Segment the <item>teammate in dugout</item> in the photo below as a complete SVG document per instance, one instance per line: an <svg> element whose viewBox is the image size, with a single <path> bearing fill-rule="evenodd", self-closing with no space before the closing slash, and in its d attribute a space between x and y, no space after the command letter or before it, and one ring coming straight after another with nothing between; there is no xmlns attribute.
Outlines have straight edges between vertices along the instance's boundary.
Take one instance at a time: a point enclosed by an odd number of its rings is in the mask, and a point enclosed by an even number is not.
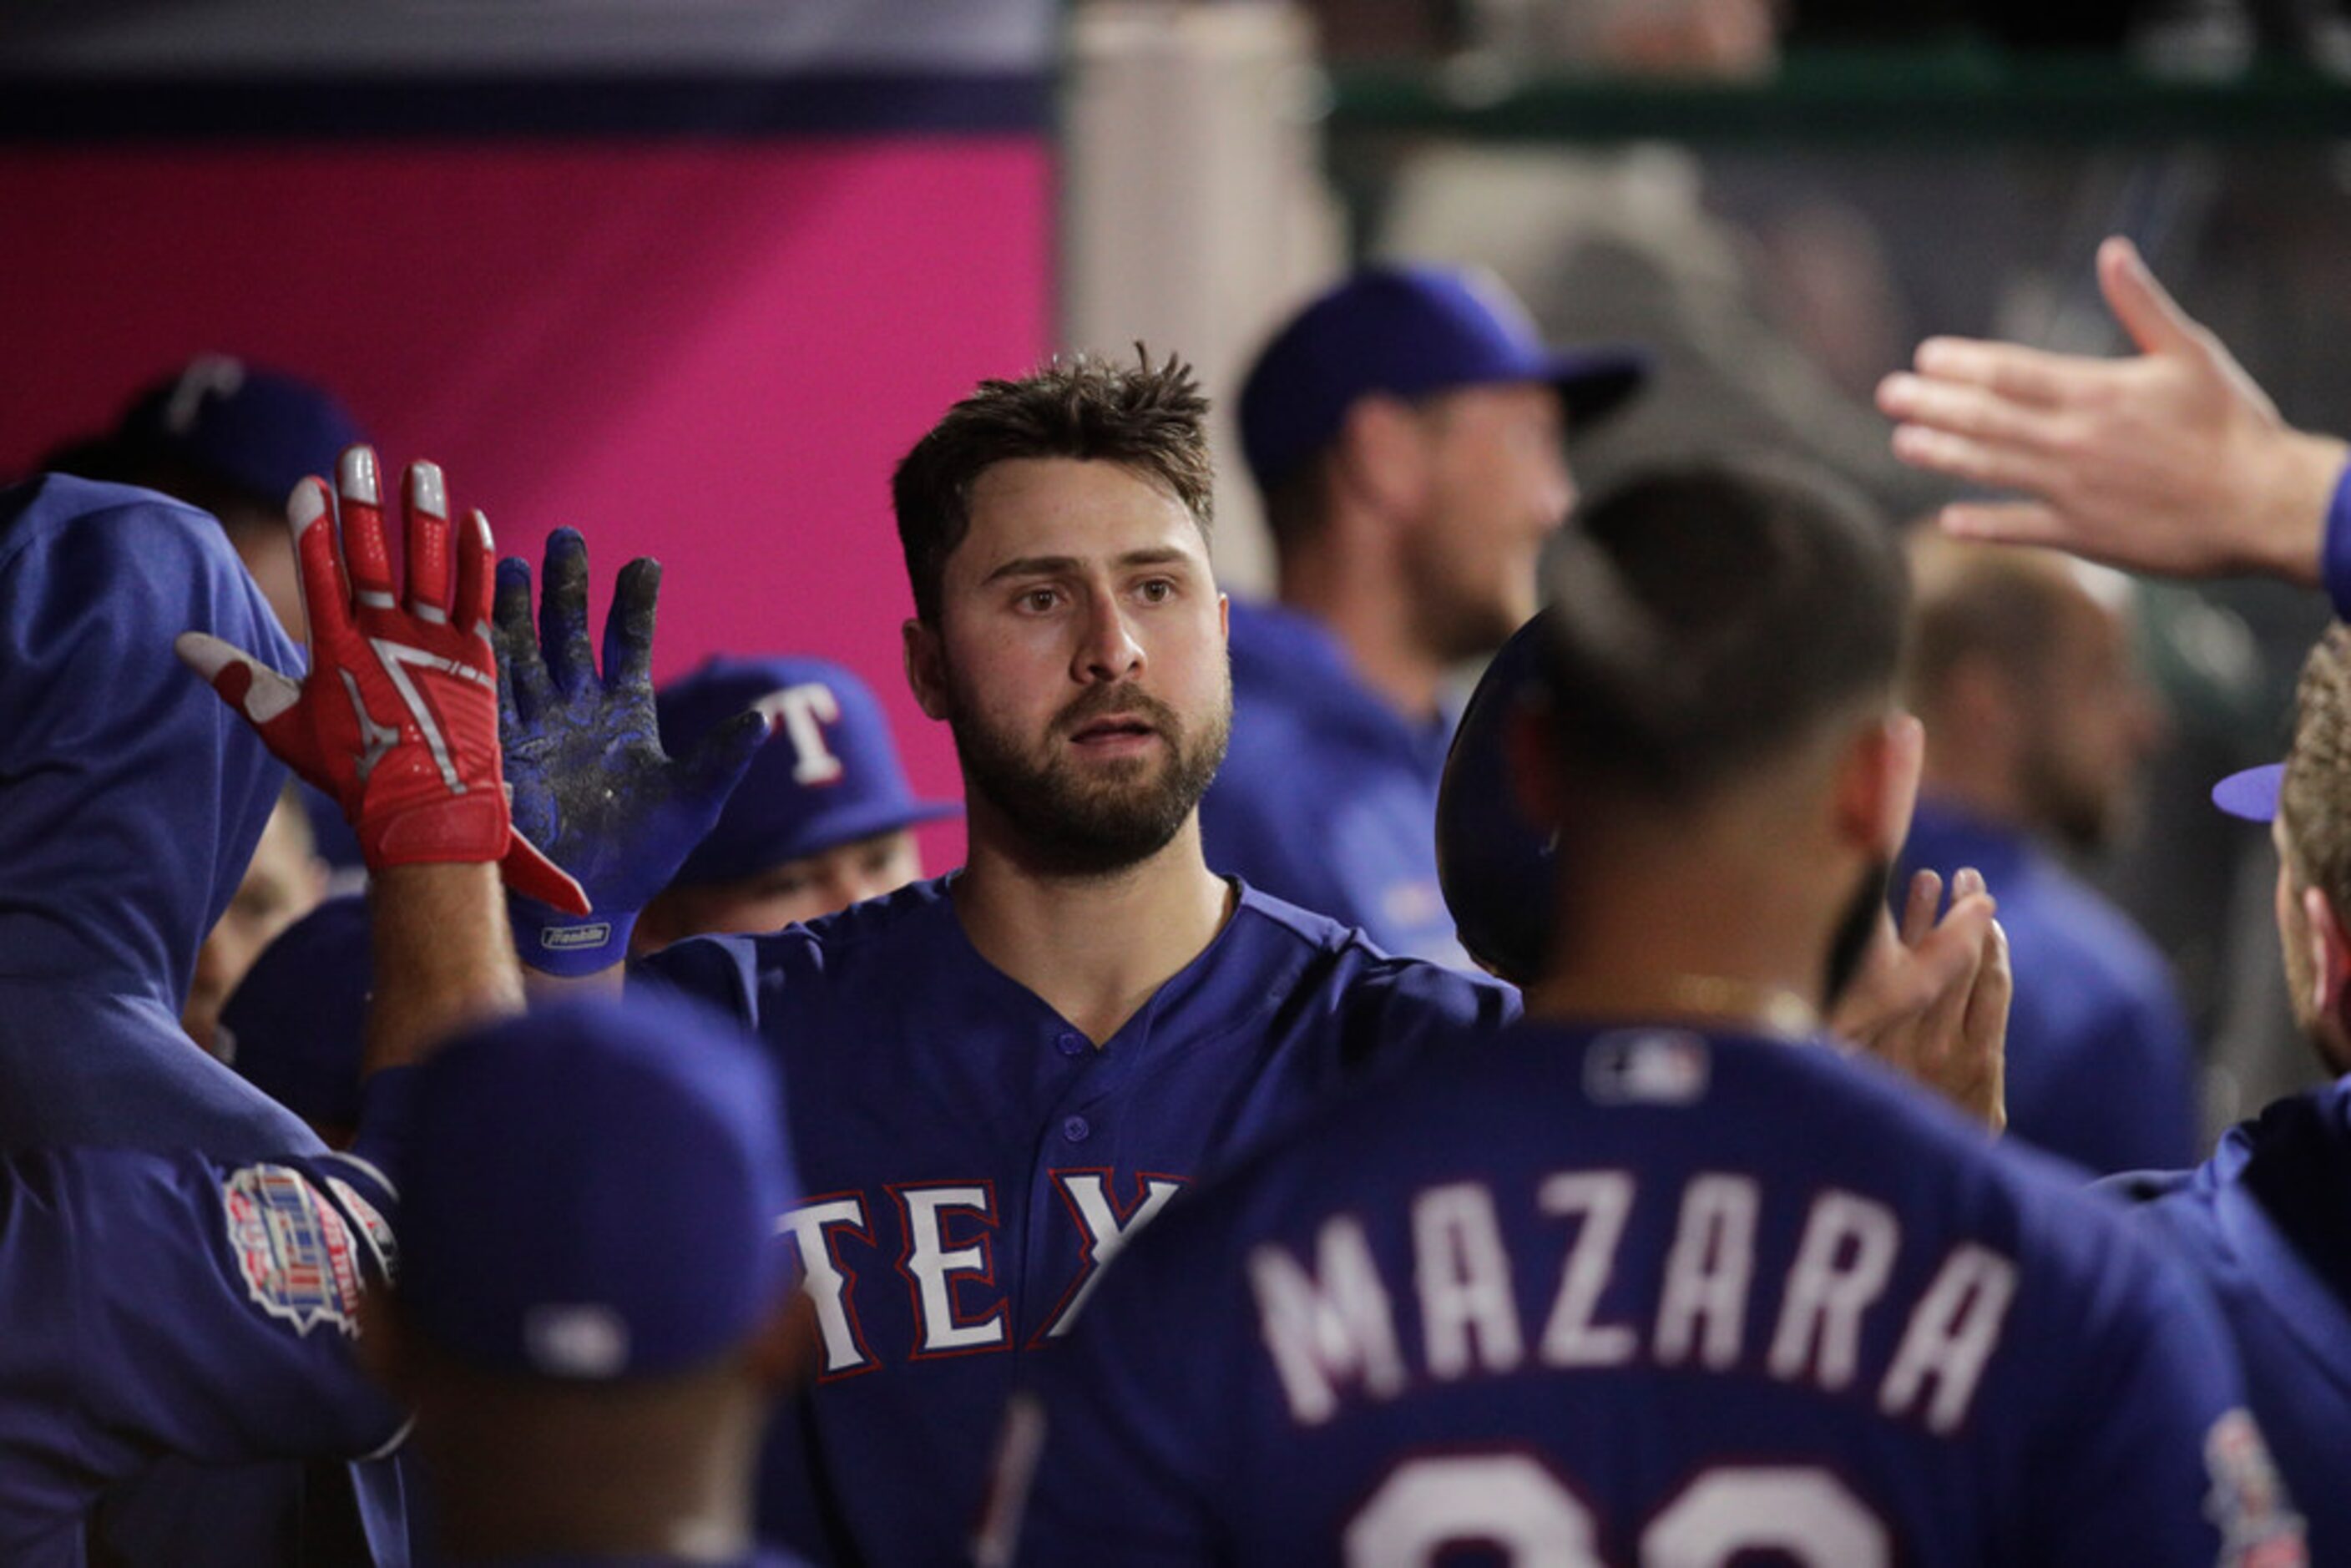
<svg viewBox="0 0 2351 1568"><path fill-rule="evenodd" d="M359 1291L387 1275L402 1102L391 1073L352 1156L334 1155L172 1031L176 998L151 986L110 997L109 959L177 946L183 976L203 923L188 917L224 802L246 797L246 846L277 783L251 734L162 654L172 629L195 624L179 646L307 777L342 800L376 873L379 998L369 1021L371 1066L401 1067L456 1021L521 1004L491 862L511 860L545 896L578 901L559 872L512 841L501 796L487 626L490 541L475 518L452 550L435 470L412 475L412 562L457 562L459 613L420 570L408 609L393 604L376 519L372 456L354 450L343 483L359 604L346 598L320 486L300 492L293 516L309 590L315 674L303 687L273 673L289 651L208 520L146 492L50 477L6 497L8 625L53 671L105 653L104 674L82 666L82 717L34 706L13 744L54 760L29 777L81 771L110 779L60 819L61 789L26 789L19 825L51 828L58 856L145 851L120 885L165 891L118 908L113 927L87 918L44 927L28 898L12 956L79 955L44 993L14 981L11 1016L82 1051L67 1061L27 1060L7 1101L13 1113L57 1140L41 1152L13 1151L0 1180L0 1272L17 1308L0 1343L0 1555L12 1563L81 1563L88 1530L108 1561L242 1563L406 1559L398 1488L382 1466L353 1467L363 1542L329 1543L307 1532L325 1511L280 1473L217 1469L261 1459L364 1454L397 1439L399 1413L359 1377L348 1346ZM155 729L152 741L120 735L109 702ZM192 758L221 769L219 796L195 787ZM142 768L172 781L168 799L130 784ZM299 1506L303 1531L277 1534L284 1509ZM379 648L408 655L403 686ZM26 892L64 883L50 862Z"/></svg>
<svg viewBox="0 0 2351 1568"><path fill-rule="evenodd" d="M1886 378L1879 404L1898 421L1894 451L1918 465L2022 495L1948 507L1941 524L1962 536L2057 547L2127 568L2191 577L2253 570L2327 591L2339 620L2351 613L2351 444L2291 426L2217 338L2178 307L2126 240L2109 239L2097 258L2105 299L2141 351L2120 361L2047 353L2022 345L1938 338L1920 346L1914 371ZM2351 1075L2280 1103L2225 1135L2212 1157L2194 1171L2118 1176L2109 1188L2137 1201L2145 1228L2188 1261L2214 1292L2244 1358L2252 1402L2308 1516L2314 1560L2351 1558L2351 1495L2340 1485L2340 1456L2351 1422ZM2343 803L2351 783L2351 648L2339 623L2312 651L2303 671L2288 761L2222 782L2214 798L2237 814L2272 821L2280 855L2276 915L2294 1015L2330 1072L2351 1074L2351 877Z"/></svg>
<svg viewBox="0 0 2351 1568"><path fill-rule="evenodd" d="M1436 793L1454 720L1444 685L1461 662L1487 656L1533 612L1538 553L1566 519L1575 494L1564 444L1620 405L1642 382L1645 361L1623 350L1552 350L1499 278L1478 269L1382 265L1364 268L1301 309L1259 352L1239 395L1239 427L1279 560L1280 602L1235 604L1231 636L1237 724L1230 758L1200 807L1208 863L1364 931L1389 951L1458 964L1464 960L1438 889L1430 833Z"/></svg>
<svg viewBox="0 0 2351 1568"><path fill-rule="evenodd" d="M1532 700L1456 750L1502 747L1543 844L1555 832L1556 900L1528 1024L1471 1056L1411 1066L1228 1174L1123 1251L1072 1337L1011 1416L984 1562L1426 1564L1479 1549L1519 1563L1722 1563L1759 1552L1808 1563L2300 1563L2304 1552L2212 1311L2178 1267L2034 1155L1990 1145L1981 1129L1823 1034L1817 1019L1857 956L1917 787L1916 730L1891 706L1903 593L1900 559L1879 522L1777 474L1702 469L1656 476L1593 507L1559 564ZM1969 1025L1961 1043L1988 1052L1998 1031Z"/></svg>
<svg viewBox="0 0 2351 1568"><path fill-rule="evenodd" d="M959 1559L982 1497L989 1444L1020 1364L1063 1333L1103 1260L1200 1173L1334 1088L1434 1040L1496 1028L1516 1011L1504 986L1384 955L1344 928L1210 873L1201 858L1196 805L1224 751L1230 708L1223 604L1210 568L1205 403L1181 363L1077 361L982 388L950 410L899 465L893 491L917 612L904 628L908 675L926 713L952 726L965 777L970 857L964 870L773 936L693 938L650 958L639 973L750 1020L776 1054L791 1093L785 1113L809 1197L789 1216L821 1339L820 1382L773 1438L762 1521L810 1553L902 1564ZM518 907L526 963L592 973L620 961L632 910L694 842L662 816L707 796L704 772L628 747L653 728L641 677L588 659L581 545L561 532L550 541L539 641L528 626L528 572L509 562L499 606L517 823L581 876L597 905L592 923ZM593 821L616 778L651 821ZM628 573L615 603L632 612Z"/></svg>
<svg viewBox="0 0 2351 1568"><path fill-rule="evenodd" d="M1207 870L1195 807L1222 750L1229 710L1222 604L1207 555L1209 476L1201 400L1185 366L1079 361L983 387L951 409L898 467L893 494L917 613L904 627L909 678L926 712L951 725L964 772L971 857L965 870L769 937L695 938L659 953L637 972L751 1019L785 1069L790 1133L810 1198L789 1216L822 1343L818 1385L770 1438L762 1523L807 1552L892 1563L959 1561L984 1489L987 1448L1020 1364L1065 1333L1102 1264L1189 1183L1333 1092L1423 1051L1492 1032L1517 1011L1511 989L1431 965L1385 956L1359 935ZM503 564L498 614L517 824L581 875L597 910L583 923L517 901L518 948L541 971L614 976L634 911L695 840L681 823L712 798L708 762L669 762L654 746L642 662L594 671L586 632L584 547L561 531L550 538L538 638L531 633L528 569ZM1889 1009L1943 995L1973 943L1948 922L1885 989ZM614 627L650 623L647 568L632 564L616 590Z"/></svg>

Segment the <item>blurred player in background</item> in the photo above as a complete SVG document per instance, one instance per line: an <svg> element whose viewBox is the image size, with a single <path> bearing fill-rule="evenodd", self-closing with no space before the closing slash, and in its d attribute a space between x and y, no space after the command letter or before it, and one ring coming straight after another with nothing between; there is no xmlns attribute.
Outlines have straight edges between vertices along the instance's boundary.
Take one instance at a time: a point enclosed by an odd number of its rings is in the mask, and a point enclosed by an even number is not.
<svg viewBox="0 0 2351 1568"><path fill-rule="evenodd" d="M816 658L716 658L659 692L662 747L673 756L684 756L723 722L756 706L769 715L771 734L715 823L664 890L648 904L635 928L635 952L651 951L690 935L763 933L827 915L918 880L923 867L912 828L959 813L959 805L917 799L908 786L883 709L865 685L844 667Z"/></svg>
<svg viewBox="0 0 2351 1568"><path fill-rule="evenodd" d="M110 432L61 447L43 460L46 469L154 489L214 516L287 635L298 644L307 639L298 571L284 523L287 497L307 476L333 476L341 452L367 438L338 396L315 382L229 355L206 352L134 394ZM362 879L360 853L334 804L305 789L300 793L318 852L338 871L338 892L356 891Z"/></svg>
<svg viewBox="0 0 2351 1568"><path fill-rule="evenodd" d="M1942 339L1921 345L1915 371L1887 378L1879 402L1898 420L1894 450L1919 465L2025 493L2023 499L1973 502L1945 511L1943 527L1965 535L2055 546L2137 570L2195 576L2256 570L2327 591L2339 619L2351 612L2351 445L2290 427L2222 344L2172 301L2126 240L2110 239L2099 253L2099 283L2141 352L2116 361L2048 353L2018 345ZM2115 1190L2143 1200L2147 1228L2189 1260L2213 1291L2236 1334L2254 1406L2309 1517L2314 1559L2334 1563L2351 1555L2351 1499L2339 1484L2342 1445L2351 1435L2351 1076L2279 1102L2225 1136L2213 1156L2195 1171L2118 1178ZM2351 909L2351 646L2338 622L2308 655L2297 696L2293 746L2286 763L2225 780L2215 799L2238 814L2273 821L2280 854L2275 914L2294 1014L2328 1071L2351 1074L2351 944L2345 936Z"/></svg>
<svg viewBox="0 0 2351 1568"><path fill-rule="evenodd" d="M1461 269L1382 267L1362 272L1307 306L1261 351L1240 393L1239 423L1278 558L1280 604L1235 606L1232 633L1235 727L1228 762L1201 807L1208 862L1280 897L1360 927L1391 952L1463 963L1437 883L1432 836L1437 789L1452 724L1443 684L1462 663L1489 654L1533 612L1537 556L1567 516L1575 494L1563 443L1622 402L1640 382L1639 361L1623 354L1547 350L1517 301L1490 276Z"/></svg>
<svg viewBox="0 0 2351 1568"><path fill-rule="evenodd" d="M225 1054L216 1037L223 1007L260 956L285 930L317 907L326 893L330 870L316 852L316 843L298 781L289 780L272 810L261 837L228 905L199 947L183 1023L191 1038L208 1052Z"/></svg>
<svg viewBox="0 0 2351 1568"><path fill-rule="evenodd" d="M2187 1021L2162 954L2126 915L2070 869L2060 855L2094 853L2117 833L2146 759L2161 737L2162 714L2134 661L2128 582L2116 574L2057 555L1960 543L1929 531L1912 552L1917 590L1906 656L1904 702L1926 723L1927 748L1921 800L1899 863L1951 876L1962 865L1977 867L1998 894L2014 956L2016 995L2007 1042L2009 1132L2097 1173L2189 1163L2197 1152L2193 1051Z"/></svg>
<svg viewBox="0 0 2351 1568"><path fill-rule="evenodd" d="M1834 1564L2303 1562L2300 1521L2286 1511L2218 1322L2181 1272L2060 1176L1820 1033L1855 921L1872 922L1915 785L1915 727L1893 708L1903 566L1881 522L1782 476L1698 468L1642 480L1586 512L1552 580L1558 599L1539 695L1510 728L1512 765L1536 820L1558 831L1552 946L1524 1027L1471 1055L1411 1066L1228 1176L1122 1253L1061 1356L1037 1365L1042 1396L1008 1423L1001 1503L982 1562L1425 1564L1482 1550L1520 1563L1727 1563L1755 1552ZM1977 987L1958 988L1947 1024L1964 1053L1997 1050ZM1965 927L1991 941L1989 901L1970 891Z"/></svg>
<svg viewBox="0 0 2351 1568"><path fill-rule="evenodd" d="M810 1198L789 1217L821 1342L816 1388L778 1429L767 1466L762 1519L797 1547L849 1561L925 1563L959 1558L982 1498L988 1449L1019 1365L1066 1331L1101 1265L1195 1178L1346 1082L1431 1045L1496 1028L1516 1010L1506 987L1383 955L1343 927L1213 874L1202 858L1196 805L1223 753L1230 712L1223 604L1208 559L1210 472L1202 399L1186 365L1078 361L982 387L949 410L898 466L893 494L917 615L904 627L909 677L925 712L951 727L963 769L970 856L965 869L774 936L693 938L650 956L638 973L750 1020L783 1065L789 1133ZM507 751L518 821L581 873L597 907L587 921L519 906L518 946L540 970L590 977L619 962L633 913L699 840L726 778L726 727L680 763L635 749L652 704L637 659L594 669L587 629L585 547L561 531L549 541L537 634L522 563L501 567L501 657L513 703ZM650 626L648 572L632 565L614 590L616 624Z"/></svg>

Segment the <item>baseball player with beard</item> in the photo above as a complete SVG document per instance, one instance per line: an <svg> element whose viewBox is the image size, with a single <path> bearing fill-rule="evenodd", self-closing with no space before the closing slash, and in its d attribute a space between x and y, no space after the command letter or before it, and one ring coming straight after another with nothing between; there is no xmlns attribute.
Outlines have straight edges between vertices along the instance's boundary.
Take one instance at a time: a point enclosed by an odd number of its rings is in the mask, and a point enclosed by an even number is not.
<svg viewBox="0 0 2351 1568"><path fill-rule="evenodd" d="M1207 871L1195 807L1224 753L1230 711L1225 602L1211 569L1206 405L1186 365L1078 361L983 386L948 411L898 466L893 492L917 613L904 628L908 674L925 712L952 727L964 773L970 856L964 869L768 936L689 939L643 962L640 976L720 1005L753 1025L778 1057L806 1199L780 1220L797 1243L820 1342L819 1382L770 1437L763 1521L798 1548L840 1560L922 1563L958 1558L977 1514L994 1430L1021 1365L1066 1333L1104 1261L1192 1181L1346 1082L1438 1042L1491 1031L1516 1014L1508 987L1380 954L1358 935ZM597 908L585 922L517 902L517 937L528 965L576 975L617 971L633 913L695 842L679 823L709 800L712 768L662 758L641 668L593 668L584 622L585 558L576 534L550 539L539 637L532 636L527 568L502 568L499 617L517 823L583 880ZM615 624L651 612L638 567L617 591Z"/></svg>
<svg viewBox="0 0 2351 1568"><path fill-rule="evenodd" d="M1471 1552L1516 1564L1728 1564L1758 1554L1804 1564L2300 1564L2305 1552L2216 1317L2185 1272L2039 1157L2009 1148L1825 1031L1851 912L1875 908L1917 784L1917 727L1891 706L1903 603L1901 560L1883 524L1784 476L1704 468L1654 476L1591 507L1559 561L1529 693L1470 749L1504 756L1557 874L1525 1025L1454 1061L1413 1062L1232 1170L1123 1253L1069 1343L1015 1408L982 1563L1418 1566ZM1991 986L1952 990L1961 1056L1996 1058L2003 965L1987 900L1970 885L1960 901ZM1464 930L1511 932L1464 912ZM1508 876L1471 891L1517 895Z"/></svg>

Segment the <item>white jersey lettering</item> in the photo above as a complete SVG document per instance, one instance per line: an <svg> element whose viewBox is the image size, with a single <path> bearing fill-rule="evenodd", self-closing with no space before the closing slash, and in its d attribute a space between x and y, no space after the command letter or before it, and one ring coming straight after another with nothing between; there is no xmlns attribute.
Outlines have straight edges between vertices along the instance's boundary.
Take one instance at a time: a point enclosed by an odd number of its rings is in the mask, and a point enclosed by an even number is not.
<svg viewBox="0 0 2351 1568"><path fill-rule="evenodd" d="M1008 1343L1008 1307L1000 1298L984 1316L970 1322L960 1321L956 1309L958 1275L994 1284L991 1230L998 1225L992 1191L985 1185L892 1187L904 1217L907 1244L900 1269L913 1285L915 1315L919 1329L916 1356L963 1353ZM962 1211L976 1216L985 1228L969 1242L950 1246L946 1235L948 1212Z"/></svg>
<svg viewBox="0 0 2351 1568"><path fill-rule="evenodd" d="M1261 1334L1275 1364L1294 1421L1307 1427L1328 1421L1338 1408L1337 1384L1353 1379L1375 1397L1391 1397L1402 1390L1407 1379L1387 1298L1360 1221L1342 1215L1325 1221L1318 1240L1315 1273L1310 1274L1288 1251L1275 1244L1259 1245L1249 1255L1249 1270L1259 1310Z"/></svg>
<svg viewBox="0 0 2351 1568"><path fill-rule="evenodd" d="M1701 1363L1711 1370L1726 1370L1737 1362L1741 1351L1747 1300L1751 1275L1760 1186L1753 1177L1708 1172L1693 1177L1685 1190L1675 1239L1667 1260L1653 1351L1656 1363L1674 1366L1687 1361L1696 1343Z"/></svg>
<svg viewBox="0 0 2351 1568"><path fill-rule="evenodd" d="M1460 1183L1427 1189L1416 1197L1412 1209L1416 1268L1429 1375L1440 1380L1454 1380L1473 1368L1501 1375L1516 1368L1523 1358L1522 1336L1511 1281L1511 1270L1489 1189L1478 1183Z"/></svg>
<svg viewBox="0 0 2351 1568"><path fill-rule="evenodd" d="M1632 1360L1637 1350L1636 1332L1627 1324L1595 1324L1593 1319L1598 1298L1608 1284L1635 1188L1630 1175L1621 1171L1564 1173L1546 1178L1539 1191L1539 1205L1544 1215L1581 1218L1581 1225L1563 1268L1560 1289L1538 1351L1543 1364L1562 1368L1623 1364Z"/></svg>
<svg viewBox="0 0 2351 1568"><path fill-rule="evenodd" d="M1770 1375L1783 1381L1797 1381L1810 1372L1823 1388L1836 1392L1852 1384L1858 1354L1861 1316L1884 1294L1899 1244L1899 1225L1890 1207L1844 1190L1822 1192L1813 1202L1786 1288L1767 1361Z"/></svg>

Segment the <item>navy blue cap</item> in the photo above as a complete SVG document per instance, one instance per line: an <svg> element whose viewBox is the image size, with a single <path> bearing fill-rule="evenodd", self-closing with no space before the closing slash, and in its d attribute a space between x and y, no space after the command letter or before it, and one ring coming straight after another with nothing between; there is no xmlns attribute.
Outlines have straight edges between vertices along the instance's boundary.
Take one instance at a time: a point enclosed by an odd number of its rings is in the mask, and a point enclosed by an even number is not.
<svg viewBox="0 0 2351 1568"><path fill-rule="evenodd" d="M778 1221L798 1201L777 1074L757 1042L723 1017L671 996L581 1001L506 1019L455 1038L413 1072L406 1168L401 1175L399 1298L412 1322L440 1349L477 1367L580 1382L653 1376L704 1365L747 1341L784 1299L794 1281Z"/></svg>
<svg viewBox="0 0 2351 1568"><path fill-rule="evenodd" d="M1445 763L1437 807L1436 844L1439 885L1464 949L1501 977L1523 986L1534 980L1548 955L1555 895L1555 839L1522 812L1510 767L1508 737L1514 713L1539 696L1553 612L1546 609L1521 627L1493 657L1462 714Z"/></svg>
<svg viewBox="0 0 2351 1568"><path fill-rule="evenodd" d="M1365 268L1308 305L1262 349L1240 392L1238 415L1245 454L1261 488L1275 487L1336 437L1349 408L1364 394L1380 392L1408 400L1467 386L1516 382L1549 382L1562 394L1572 431L1588 425L1622 403L1644 382L1646 357L1625 348L1557 351L1545 346L1525 308L1495 276L1484 269L1383 266Z"/></svg>
<svg viewBox="0 0 2351 1568"><path fill-rule="evenodd" d="M199 355L176 374L140 393L121 418L116 436L131 453L149 453L172 457L248 493L267 507L280 506L306 476L332 477L341 450L367 439L344 406L329 392L308 382L223 354Z"/></svg>
<svg viewBox="0 0 2351 1568"><path fill-rule="evenodd" d="M848 670L826 661L798 657L735 658L721 655L661 691L657 699L663 747L673 757L686 755L716 726L755 706L769 713L771 733L712 829L674 877L673 885L689 887L729 883L854 841L957 814L960 804L919 800L911 793L884 712L868 687Z"/></svg>
<svg viewBox="0 0 2351 1568"><path fill-rule="evenodd" d="M370 918L364 894L351 894L327 900L281 932L256 958L223 1007L218 1035L220 1049L236 1071L261 1091L312 1124L351 1128L359 1121L360 1071L366 1004L372 979Z"/></svg>
<svg viewBox="0 0 2351 1568"><path fill-rule="evenodd" d="M2222 811L2246 820L2265 822L2274 820L2285 766L2281 762L2246 769L2225 778L2213 787L2210 799Z"/></svg>

